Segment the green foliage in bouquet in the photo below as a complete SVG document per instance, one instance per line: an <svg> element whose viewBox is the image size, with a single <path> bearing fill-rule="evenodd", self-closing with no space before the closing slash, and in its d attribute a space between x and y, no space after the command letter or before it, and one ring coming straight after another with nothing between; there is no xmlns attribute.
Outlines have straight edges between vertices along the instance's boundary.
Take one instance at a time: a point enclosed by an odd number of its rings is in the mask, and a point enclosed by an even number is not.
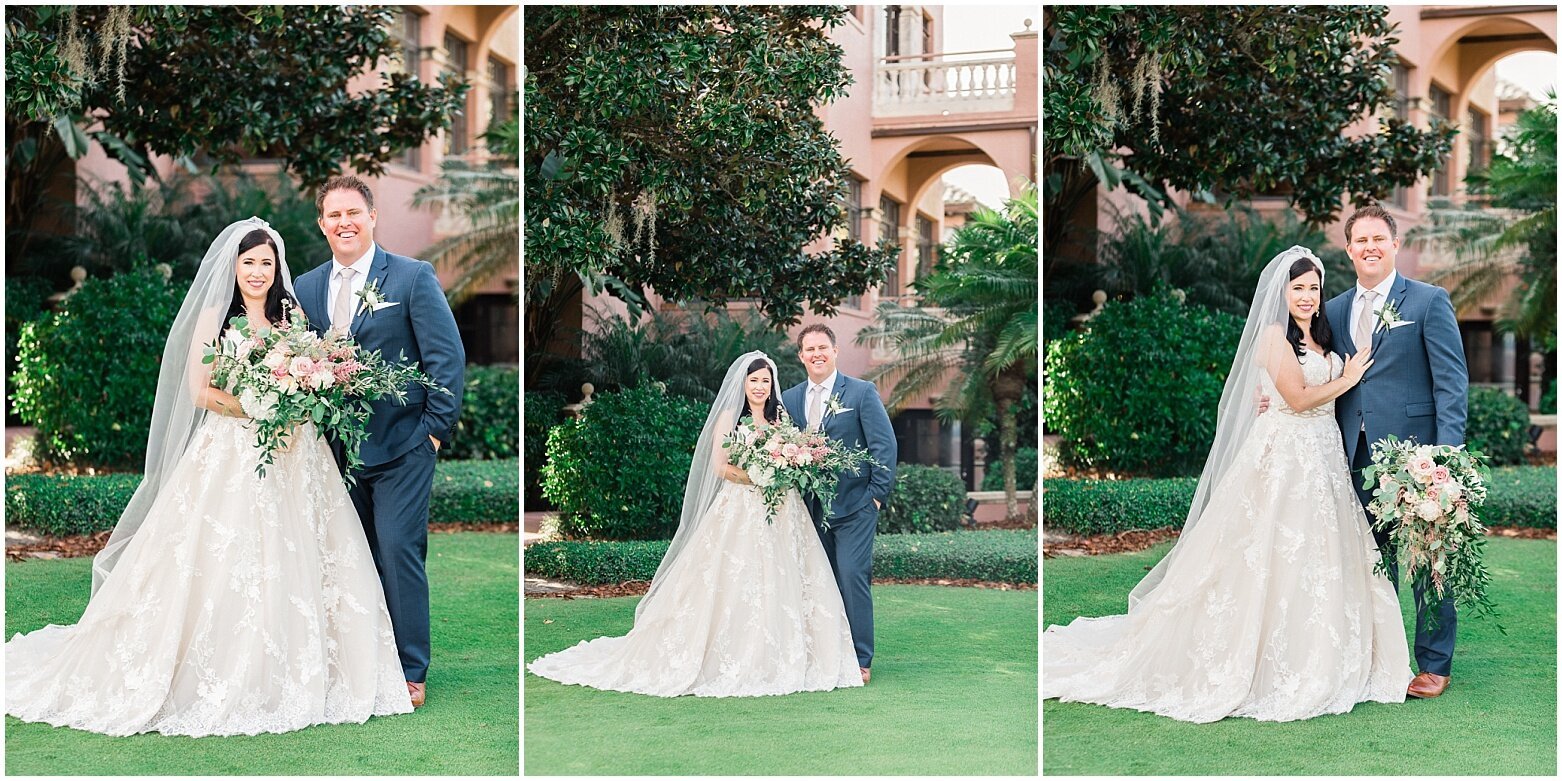
<svg viewBox="0 0 1562 781"><path fill-rule="evenodd" d="M1486 454L1492 464L1503 465L1524 463L1524 446L1528 441L1529 411L1523 402L1499 389L1483 387L1470 387L1467 400L1466 442L1470 450Z"/></svg>
<svg viewBox="0 0 1562 781"><path fill-rule="evenodd" d="M1433 629L1439 622L1439 602L1452 596L1462 614L1496 617L1496 607L1488 595L1492 576L1483 561L1484 531L1478 515L1486 499L1489 470L1483 454L1451 446L1425 446L1391 436L1372 444L1372 462L1363 471L1363 488L1372 489L1374 498L1368 507L1378 531L1388 533L1397 557L1412 581L1425 586L1429 594L1421 613ZM1388 575L1387 560L1380 560L1375 571Z"/></svg>
<svg viewBox="0 0 1562 781"><path fill-rule="evenodd" d="M35 457L45 465L68 463L81 467L136 468L142 466L162 353L183 293L153 269L140 269L104 279L89 279L52 314L24 324L18 337L18 369L12 378L14 407L22 421L37 428Z"/></svg>
<svg viewBox="0 0 1562 781"><path fill-rule="evenodd" d="M1068 465L1158 476L1197 474L1214 437L1215 416L1209 413L1217 407L1243 325L1240 317L1181 302L1168 291L1120 302L1108 302L1084 330L1072 332L1048 345L1043 391L1045 416L1051 432L1061 435L1060 457Z"/></svg>
<svg viewBox="0 0 1562 781"><path fill-rule="evenodd" d="M896 471L896 485L879 517L878 532L886 534L911 534L953 530L959 528L963 516L966 496L965 486L958 475L938 467L914 464L900 464Z"/></svg>
<svg viewBox="0 0 1562 781"><path fill-rule="evenodd" d="M611 540L669 539L676 529L693 452L707 413L707 405L670 394L655 384L597 396L578 419L555 426L548 435L546 463L542 468L544 496L560 510L559 529L566 537Z"/></svg>
<svg viewBox="0 0 1562 781"><path fill-rule="evenodd" d="M441 448L440 458L461 459L506 459L517 457L518 412L516 398L520 385L518 366L510 365L468 365L465 369L465 380L461 412L451 440Z"/></svg>

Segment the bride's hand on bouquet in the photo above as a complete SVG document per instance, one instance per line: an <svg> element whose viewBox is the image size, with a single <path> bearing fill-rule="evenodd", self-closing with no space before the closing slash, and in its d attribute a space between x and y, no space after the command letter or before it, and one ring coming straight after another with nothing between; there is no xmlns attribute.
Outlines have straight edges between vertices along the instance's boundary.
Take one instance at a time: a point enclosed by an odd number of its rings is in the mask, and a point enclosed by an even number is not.
<svg viewBox="0 0 1562 781"><path fill-rule="evenodd" d="M1371 358L1371 348L1364 348L1347 359L1343 371L1343 377L1349 381L1352 386L1359 384L1364 375L1374 362Z"/></svg>
<svg viewBox="0 0 1562 781"><path fill-rule="evenodd" d="M728 465L727 479L733 482L744 485L754 485L747 472L743 469L739 467Z"/></svg>

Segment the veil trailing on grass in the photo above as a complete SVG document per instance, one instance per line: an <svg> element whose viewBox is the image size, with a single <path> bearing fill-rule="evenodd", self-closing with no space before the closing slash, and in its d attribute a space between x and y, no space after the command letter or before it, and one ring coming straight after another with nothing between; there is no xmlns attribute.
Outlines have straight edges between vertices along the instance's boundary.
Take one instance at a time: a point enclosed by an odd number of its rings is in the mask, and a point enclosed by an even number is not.
<svg viewBox="0 0 1562 781"><path fill-rule="evenodd" d="M275 282L292 295L292 281L285 259L283 239L264 221L254 217L228 225L210 245L173 323L162 354L154 405L149 430L143 477L116 524L105 547L93 560L92 592L94 596L145 519L152 504L209 412L196 404L198 394L209 385L210 367L202 362L204 347L216 339L235 292L238 247L244 236L257 229L265 230L276 244L278 255Z"/></svg>
<svg viewBox="0 0 1562 781"><path fill-rule="evenodd" d="M659 565L648 591L636 607L636 619L659 592L666 574L685 551L689 540L713 503L725 480L722 474L729 461L723 441L735 428L743 399L748 366L755 360L763 360L769 365L773 380L772 393L779 393L779 386L774 383L779 377L775 363L764 352L752 351L737 358L729 367L697 441L686 483L679 525L664 557Z"/></svg>
<svg viewBox="0 0 1562 781"><path fill-rule="evenodd" d="M1258 418L1257 400L1262 390L1263 375L1269 371L1270 357L1276 355L1295 356L1289 348L1276 352L1276 339L1283 339L1290 317L1286 292L1290 280L1289 269L1295 261L1306 258L1316 266L1321 283L1324 271L1321 261L1306 247L1294 246L1274 257L1261 272L1250 310L1218 406L1215 436L1182 529L1185 538L1207 509L1211 494L1235 463L1238 453ZM1180 542L1129 593L1130 612L1160 585L1170 564L1183 548Z"/></svg>

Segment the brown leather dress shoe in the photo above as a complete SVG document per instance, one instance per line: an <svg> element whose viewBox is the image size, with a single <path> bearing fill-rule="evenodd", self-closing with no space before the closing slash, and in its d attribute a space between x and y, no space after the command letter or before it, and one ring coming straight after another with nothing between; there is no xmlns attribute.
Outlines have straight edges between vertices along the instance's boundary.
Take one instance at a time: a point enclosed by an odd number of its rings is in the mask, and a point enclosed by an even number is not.
<svg viewBox="0 0 1562 781"><path fill-rule="evenodd" d="M426 692L426 684L422 683L407 682L407 686L411 703L414 708L420 707L425 704Z"/></svg>
<svg viewBox="0 0 1562 781"><path fill-rule="evenodd" d="M1451 680L1451 676L1443 676L1424 672L1415 676L1407 689L1408 697L1428 699L1437 697L1445 691Z"/></svg>
<svg viewBox="0 0 1562 781"><path fill-rule="evenodd" d="M869 683L871 676L871 668L859 667L862 677L863 684L866 685Z"/></svg>

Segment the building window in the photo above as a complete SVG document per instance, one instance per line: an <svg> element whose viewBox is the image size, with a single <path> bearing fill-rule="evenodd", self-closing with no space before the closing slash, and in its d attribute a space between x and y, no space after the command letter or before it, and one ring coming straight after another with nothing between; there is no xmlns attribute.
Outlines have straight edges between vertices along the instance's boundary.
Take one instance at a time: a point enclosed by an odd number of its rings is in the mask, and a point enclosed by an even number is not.
<svg viewBox="0 0 1562 781"><path fill-rule="evenodd" d="M490 124L498 124L510 119L510 96L513 88L510 78L510 68L506 63L490 57L488 64L491 100L491 109Z"/></svg>
<svg viewBox="0 0 1562 781"><path fill-rule="evenodd" d="M936 262L937 243L934 239L934 222L920 214L916 216L917 248L917 278L920 279L927 276L931 273Z"/></svg>
<svg viewBox="0 0 1562 781"><path fill-rule="evenodd" d="M852 176L848 178L847 213L847 234L850 239L859 243L862 239L861 223L863 216L863 181Z"/></svg>
<svg viewBox="0 0 1562 781"><path fill-rule="evenodd" d="M886 195L882 195L879 206L880 228L880 240L899 246L898 230L900 225L900 212L901 204ZM893 270L883 285L882 294L886 297L899 297L902 292L901 286L904 252L898 257Z"/></svg>
<svg viewBox="0 0 1562 781"><path fill-rule="evenodd" d="M1450 121L1451 109L1451 94L1434 84L1430 85L1429 95L1432 115L1446 122ZM1451 173L1448 159L1444 158L1439 166L1431 175L1431 196L1436 197L1446 197L1452 192Z"/></svg>
<svg viewBox="0 0 1562 781"><path fill-rule="evenodd" d="M1470 143L1469 165L1468 169L1471 174L1486 169L1490 163L1492 148L1488 133L1489 115L1472 106L1468 110L1468 119L1464 134L1469 137Z"/></svg>
<svg viewBox="0 0 1562 781"><path fill-rule="evenodd" d="M884 17L885 21L885 57L894 57L901 55L901 40L900 36L901 18L901 5L890 5L885 7Z"/></svg>
<svg viewBox="0 0 1562 781"><path fill-rule="evenodd" d="M401 19L399 34L401 49L401 66L404 71L415 78L421 78L422 52L420 44L421 39L422 15L410 8L403 8L400 13ZM417 145L405 151L399 159L401 164L413 169L421 169L421 149Z"/></svg>
<svg viewBox="0 0 1562 781"><path fill-rule="evenodd" d="M1391 66L1393 83L1394 97L1393 101L1395 115L1401 122L1409 122L1409 106L1410 84L1409 68L1401 63L1396 62ZM1409 187L1395 187L1392 196L1392 203L1403 210L1409 207Z"/></svg>
<svg viewBox="0 0 1562 781"><path fill-rule="evenodd" d="M519 359L519 306L517 297L510 293L486 293L473 296L453 312L469 364L517 364Z"/></svg>
<svg viewBox="0 0 1562 781"><path fill-rule="evenodd" d="M447 157L465 154L469 149L468 126L465 110L456 113L452 118L451 126L446 134L444 152ZM448 32L443 42L448 56L446 71L463 80L469 65L468 43Z"/></svg>

